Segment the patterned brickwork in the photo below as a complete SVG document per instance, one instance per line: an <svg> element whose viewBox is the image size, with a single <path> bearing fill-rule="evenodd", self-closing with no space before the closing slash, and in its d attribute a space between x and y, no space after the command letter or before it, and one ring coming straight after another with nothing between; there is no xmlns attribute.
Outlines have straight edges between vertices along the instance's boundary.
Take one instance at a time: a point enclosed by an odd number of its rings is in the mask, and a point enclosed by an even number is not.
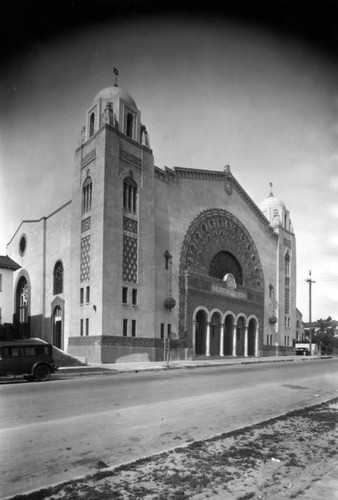
<svg viewBox="0 0 338 500"><path fill-rule="evenodd" d="M87 154L87 155L82 158L81 163L81 167L83 167L89 163L96 158L96 149L94 149Z"/></svg>
<svg viewBox="0 0 338 500"><path fill-rule="evenodd" d="M134 234L137 234L138 228L138 222L135 220L131 219L127 217L124 217L123 220L123 230Z"/></svg>
<svg viewBox="0 0 338 500"><path fill-rule="evenodd" d="M141 168L142 166L142 164L141 159L132 154L127 152L128 151L121 150L120 153L120 158L125 161L133 165L135 165Z"/></svg>
<svg viewBox="0 0 338 500"><path fill-rule="evenodd" d="M85 218L87 219L82 220L81 225L81 232L85 232L89 230L90 230L91 226L91 217Z"/></svg>
<svg viewBox="0 0 338 500"><path fill-rule="evenodd" d="M82 238L81 239L81 257L80 278L81 282L90 280L90 237L89 235Z"/></svg>
<svg viewBox="0 0 338 500"><path fill-rule="evenodd" d="M129 236L124 235L123 238L123 280L132 283L137 283L137 239Z"/></svg>

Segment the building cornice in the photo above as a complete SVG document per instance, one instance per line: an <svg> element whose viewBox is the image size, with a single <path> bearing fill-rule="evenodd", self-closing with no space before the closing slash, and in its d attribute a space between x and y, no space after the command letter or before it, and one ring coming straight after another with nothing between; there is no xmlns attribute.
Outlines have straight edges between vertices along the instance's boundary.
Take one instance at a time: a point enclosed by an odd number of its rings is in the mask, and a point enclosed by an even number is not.
<svg viewBox="0 0 338 500"><path fill-rule="evenodd" d="M155 165L155 178L167 183L172 182L178 182L179 179L191 179L205 181L224 181L222 182L230 181L231 185L248 205L264 225L269 232L277 238L279 237L274 231L274 230L265 216L256 204L237 181L230 171L220 171L206 170L178 167L173 167L173 169L166 167L163 170Z"/></svg>

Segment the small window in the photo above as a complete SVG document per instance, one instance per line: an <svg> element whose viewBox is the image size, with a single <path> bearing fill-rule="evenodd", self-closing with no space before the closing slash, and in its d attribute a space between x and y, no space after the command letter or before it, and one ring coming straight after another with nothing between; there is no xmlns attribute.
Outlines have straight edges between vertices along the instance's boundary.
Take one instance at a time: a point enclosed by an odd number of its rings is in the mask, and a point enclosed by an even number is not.
<svg viewBox="0 0 338 500"><path fill-rule="evenodd" d="M132 320L132 337L135 337L136 335L136 320Z"/></svg>
<svg viewBox="0 0 338 500"><path fill-rule="evenodd" d="M90 335L89 334L89 320L90 319L86 318L86 336Z"/></svg>
<svg viewBox="0 0 338 500"><path fill-rule="evenodd" d="M137 183L130 177L128 177L124 179L123 193L123 204L124 208L126 211L136 213L137 211Z"/></svg>
<svg viewBox="0 0 338 500"><path fill-rule="evenodd" d="M84 288L81 288L80 291L80 305L83 305L84 301Z"/></svg>
<svg viewBox="0 0 338 500"><path fill-rule="evenodd" d="M171 324L168 324L167 329L168 338L171 334Z"/></svg>
<svg viewBox="0 0 338 500"><path fill-rule="evenodd" d="M89 133L89 137L92 137L94 135L95 125L95 114L93 111L90 116Z"/></svg>
<svg viewBox="0 0 338 500"><path fill-rule="evenodd" d="M128 288L126 287L122 287L122 303L124 304L128 304Z"/></svg>
<svg viewBox="0 0 338 500"><path fill-rule="evenodd" d="M127 319L123 319L123 336L127 336L128 328L128 321Z"/></svg>
<svg viewBox="0 0 338 500"><path fill-rule="evenodd" d="M82 318L80 321L80 335L83 336L84 330L84 322Z"/></svg>
<svg viewBox="0 0 338 500"><path fill-rule="evenodd" d="M19 243L19 252L21 256L23 256L25 252L27 243L25 234L24 236L23 234L22 236Z"/></svg>
<svg viewBox="0 0 338 500"><path fill-rule="evenodd" d="M87 177L83 184L82 197L82 214L85 214L91 211L92 199L92 179L89 175L89 177Z"/></svg>
<svg viewBox="0 0 338 500"><path fill-rule="evenodd" d="M289 276L290 272L290 257L289 253L286 253L285 258L285 275L288 276Z"/></svg>
<svg viewBox="0 0 338 500"><path fill-rule="evenodd" d="M90 301L90 288L88 285L86 288L86 303L88 304Z"/></svg>
<svg viewBox="0 0 338 500"><path fill-rule="evenodd" d="M137 305L137 294L138 296L137 291L138 293L137 289L133 289L132 292L132 305Z"/></svg>
<svg viewBox="0 0 338 500"><path fill-rule="evenodd" d="M54 295L63 293L63 272L64 274L63 266L61 261L57 261L54 267Z"/></svg>
<svg viewBox="0 0 338 500"><path fill-rule="evenodd" d="M164 339L164 327L165 327L164 323L161 323L160 326L160 335L161 339Z"/></svg>
<svg viewBox="0 0 338 500"><path fill-rule="evenodd" d="M131 112L127 113L126 133L126 135L132 138L133 138L133 128L134 118L132 114L133 113L129 113Z"/></svg>

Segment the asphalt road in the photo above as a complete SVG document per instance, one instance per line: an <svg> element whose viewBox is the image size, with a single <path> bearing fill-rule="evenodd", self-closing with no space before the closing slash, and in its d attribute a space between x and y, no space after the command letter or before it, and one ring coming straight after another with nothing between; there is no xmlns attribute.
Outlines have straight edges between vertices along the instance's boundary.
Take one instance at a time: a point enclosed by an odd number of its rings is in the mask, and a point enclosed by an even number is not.
<svg viewBox="0 0 338 500"><path fill-rule="evenodd" d="M0 467L1 477L0 494L2 498L83 475L105 466L112 466L195 440L213 436L280 415L291 410L317 403L338 395L338 361L333 360L316 360L304 363L273 363L229 366L167 371L98 376L69 380L52 380L47 383L18 383L0 384Z"/></svg>

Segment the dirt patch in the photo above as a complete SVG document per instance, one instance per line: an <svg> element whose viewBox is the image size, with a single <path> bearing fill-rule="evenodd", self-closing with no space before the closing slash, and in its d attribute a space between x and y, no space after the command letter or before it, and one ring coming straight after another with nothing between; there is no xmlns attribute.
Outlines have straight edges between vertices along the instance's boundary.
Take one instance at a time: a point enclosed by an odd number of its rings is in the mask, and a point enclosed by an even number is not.
<svg viewBox="0 0 338 500"><path fill-rule="evenodd" d="M96 500L116 499L121 500L143 499L150 500L180 500L189 499L202 500L207 498L245 500L252 499L289 499L301 498L319 480L337 465L338 433L338 398L329 402L305 409L293 412L285 416L257 425L200 442L193 442L186 446L110 470L103 470L90 477L74 481L26 495L15 496L13 500L71 499Z"/></svg>

